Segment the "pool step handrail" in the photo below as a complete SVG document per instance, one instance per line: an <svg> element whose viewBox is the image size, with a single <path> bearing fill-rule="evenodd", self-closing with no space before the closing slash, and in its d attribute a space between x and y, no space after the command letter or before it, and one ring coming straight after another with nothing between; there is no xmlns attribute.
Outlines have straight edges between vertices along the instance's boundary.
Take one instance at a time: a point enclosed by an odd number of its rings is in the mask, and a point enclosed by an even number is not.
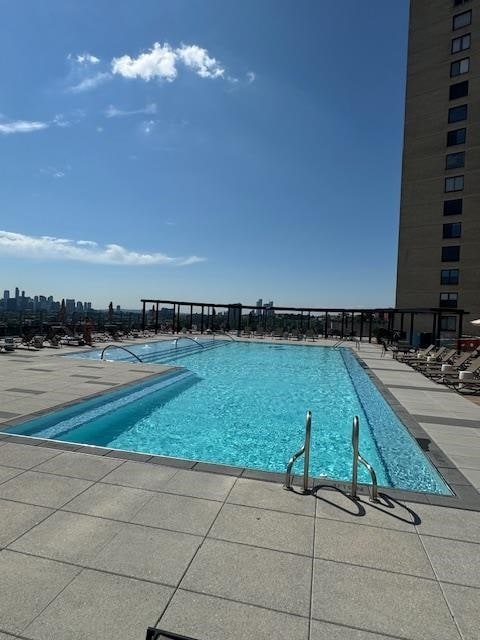
<svg viewBox="0 0 480 640"><path fill-rule="evenodd" d="M295 461L302 455L304 455L304 462L303 485L302 491L304 494L308 493L309 471L310 446L311 436L311 421L312 415L311 411L307 411L306 415L305 436L304 442L302 446L289 460L287 466L284 488L286 490L293 490L292 486L294 475L292 471Z"/></svg>
<svg viewBox="0 0 480 640"><path fill-rule="evenodd" d="M370 501L374 502L378 502L378 487L376 474L374 468L363 458L359 452L359 417L354 415L352 427L352 438L353 458L352 471L351 494L352 498L357 499L358 477L358 464L359 462L366 467L370 474L372 483L369 489Z"/></svg>
<svg viewBox="0 0 480 640"><path fill-rule="evenodd" d="M135 357L140 363L144 362L134 353L125 347L122 346L117 344L109 344L103 348L100 358L102 361L104 358L104 354L106 350L112 347L122 349L127 352L131 355Z"/></svg>
<svg viewBox="0 0 480 640"><path fill-rule="evenodd" d="M176 338L175 338L173 342L174 342L174 345L177 346L178 341L182 339L190 340L196 344L204 348L204 345L198 341L196 339L189 336L180 336Z"/></svg>

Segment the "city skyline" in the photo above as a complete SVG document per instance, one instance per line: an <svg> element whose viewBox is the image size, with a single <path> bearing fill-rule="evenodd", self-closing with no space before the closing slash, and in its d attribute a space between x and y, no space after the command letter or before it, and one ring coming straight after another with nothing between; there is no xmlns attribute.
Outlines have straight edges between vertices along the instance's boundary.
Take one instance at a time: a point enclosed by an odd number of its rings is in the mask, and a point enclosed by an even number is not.
<svg viewBox="0 0 480 640"><path fill-rule="evenodd" d="M207 1L143 2L140 8L127 0L119 0L114 13L106 0L77 3L52 0L47 8L29 0L19 0L4 7L0 63L4 89L0 103L0 196L3 214L0 226L0 268L5 279L31 291L48 289L57 299L67 290L99 307L113 298L124 307L135 308L142 297L171 297L177 299L255 300L259 294L280 304L302 306L391 306L394 301L406 58L408 2L386 3L374 0L367 5L351 0L327 6L309 0L299 8L286 0L244 3Z"/></svg>

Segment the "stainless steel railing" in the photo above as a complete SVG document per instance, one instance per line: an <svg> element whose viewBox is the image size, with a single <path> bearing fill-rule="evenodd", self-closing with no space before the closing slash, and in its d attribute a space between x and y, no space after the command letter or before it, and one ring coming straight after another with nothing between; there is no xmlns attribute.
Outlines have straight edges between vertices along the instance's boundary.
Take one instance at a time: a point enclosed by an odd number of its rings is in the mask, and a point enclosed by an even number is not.
<svg viewBox="0 0 480 640"><path fill-rule="evenodd" d="M358 464L359 462L366 467L370 474L372 483L370 488L369 486L370 500L373 502L378 502L378 487L376 474L372 466L363 458L359 452L359 417L354 415L352 427L352 436L353 458L352 471L351 494L351 498L357 498L357 492L358 484L357 480L358 476Z"/></svg>
<svg viewBox="0 0 480 640"><path fill-rule="evenodd" d="M304 454L304 463L303 484L302 493L308 493L309 471L310 446L311 436L311 420L312 416L311 411L307 411L306 417L305 436L304 442L301 448L292 456L288 462L285 479L284 489L288 490L292 490L292 486L294 475L292 471L294 463L300 456Z"/></svg>
<svg viewBox="0 0 480 640"><path fill-rule="evenodd" d="M122 346L117 344L109 344L103 349L101 354L100 359L104 360L104 354L107 349L112 348L116 348L121 349L125 351L134 357L141 363L143 363L143 361L134 353L125 347Z"/></svg>
<svg viewBox="0 0 480 640"><path fill-rule="evenodd" d="M178 341L182 339L189 340L190 340L199 346L203 348L205 348L203 344L201 343L196 339L189 336L179 336L173 340L175 347L177 347Z"/></svg>

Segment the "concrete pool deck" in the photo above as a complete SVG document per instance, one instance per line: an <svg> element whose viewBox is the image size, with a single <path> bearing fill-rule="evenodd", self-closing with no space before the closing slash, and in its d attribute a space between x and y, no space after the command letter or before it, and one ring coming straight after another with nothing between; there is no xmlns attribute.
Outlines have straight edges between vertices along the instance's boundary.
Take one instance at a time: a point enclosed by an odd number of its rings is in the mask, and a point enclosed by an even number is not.
<svg viewBox="0 0 480 640"><path fill-rule="evenodd" d="M284 491L278 483L252 479L220 467L179 468L174 460L156 460L157 464L142 462L150 457L98 449L65 445L55 443L0 434L0 640L16 637L30 640L143 639L150 625L202 640L337 640L379 640L383 638L411 640L477 640L480 623L480 515L474 506L480 484L480 407L422 377L397 361L381 357L378 346L362 344L359 356L446 455L452 477L466 480L473 507L459 508L429 504L395 498L395 491L383 490L380 504L352 500L341 491L320 486L309 496ZM1 421L9 420L153 374L159 365L102 364L60 359L55 351L0 353Z"/></svg>

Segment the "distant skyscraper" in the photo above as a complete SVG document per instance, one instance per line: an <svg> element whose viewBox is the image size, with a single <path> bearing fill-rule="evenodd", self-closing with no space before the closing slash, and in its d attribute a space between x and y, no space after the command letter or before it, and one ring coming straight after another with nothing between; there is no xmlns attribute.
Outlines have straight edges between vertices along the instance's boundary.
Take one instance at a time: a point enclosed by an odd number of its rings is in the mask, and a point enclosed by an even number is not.
<svg viewBox="0 0 480 640"><path fill-rule="evenodd" d="M480 319L480 83L479 79L480 57L480 3L476 0L410 0L410 17L399 242L396 305L400 308L443 308L439 331L449 336L457 329L457 318L448 309L461 308L471 313L466 319ZM472 333L472 324L464 329Z"/></svg>

